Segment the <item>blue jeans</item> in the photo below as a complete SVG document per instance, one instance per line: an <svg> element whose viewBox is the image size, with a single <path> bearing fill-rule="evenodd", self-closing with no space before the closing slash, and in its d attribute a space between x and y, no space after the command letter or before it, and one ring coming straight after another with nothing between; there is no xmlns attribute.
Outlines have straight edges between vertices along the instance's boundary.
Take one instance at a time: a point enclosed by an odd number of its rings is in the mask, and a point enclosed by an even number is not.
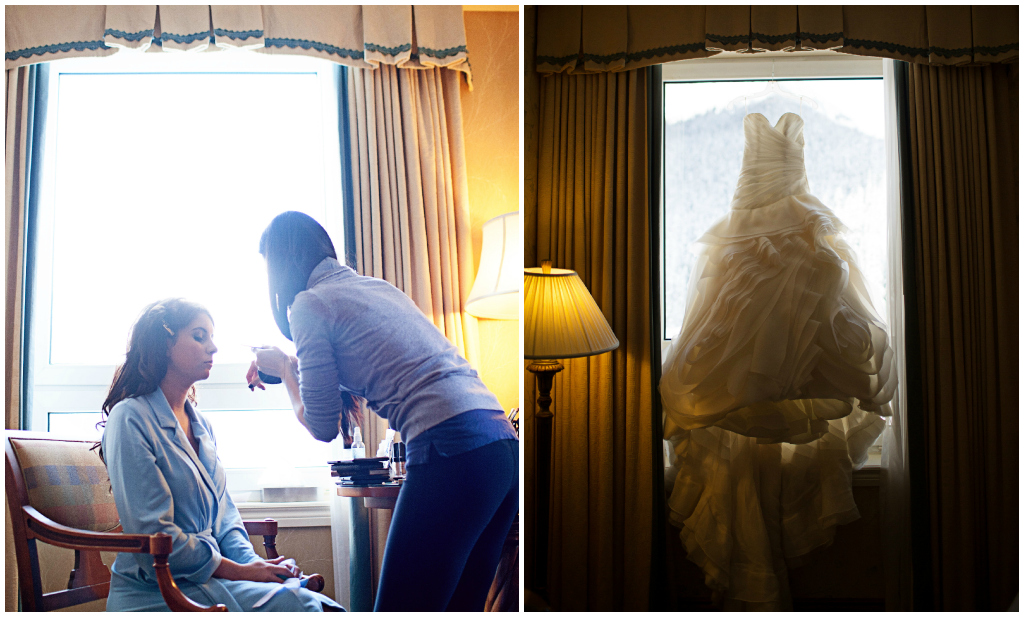
<svg viewBox="0 0 1024 617"><path fill-rule="evenodd" d="M519 476L519 442L506 438L458 455L445 457L433 450L427 463L408 466L406 479L398 497L389 531L374 611L482 611L500 558L503 544L518 508Z"/></svg>

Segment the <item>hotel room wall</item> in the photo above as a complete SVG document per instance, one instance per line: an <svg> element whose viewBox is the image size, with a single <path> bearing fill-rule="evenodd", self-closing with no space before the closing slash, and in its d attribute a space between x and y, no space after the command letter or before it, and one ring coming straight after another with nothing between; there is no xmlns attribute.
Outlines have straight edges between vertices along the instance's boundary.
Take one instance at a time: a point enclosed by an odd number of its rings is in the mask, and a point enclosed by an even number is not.
<svg viewBox="0 0 1024 617"><path fill-rule="evenodd" d="M468 49L474 77L474 90L470 93L467 85L462 85L463 116L473 240L474 268L479 265L482 224L493 217L519 209L519 12L475 11L464 12ZM519 377L521 364L519 350L519 321L479 319L480 365L477 369L483 381L496 396L506 410L519 406Z"/></svg>
<svg viewBox="0 0 1024 617"><path fill-rule="evenodd" d="M490 218L519 209L519 87L519 39L518 12L469 11L465 13L466 36L474 73L474 89L471 93L464 84L461 92L473 236L474 266L478 265L481 245L481 225ZM479 320L481 361L478 370L485 384L494 392L505 409L519 406L519 321ZM335 598L330 527L280 528L278 547L280 554L296 557L304 571L322 573L325 578L327 595ZM53 591L64 587L73 564L73 551L40 544L44 590ZM74 611L104 611L105 599L76 607ZM252 539L258 554L263 554L262 538L255 535ZM112 553L103 555L103 563L111 564L114 557Z"/></svg>

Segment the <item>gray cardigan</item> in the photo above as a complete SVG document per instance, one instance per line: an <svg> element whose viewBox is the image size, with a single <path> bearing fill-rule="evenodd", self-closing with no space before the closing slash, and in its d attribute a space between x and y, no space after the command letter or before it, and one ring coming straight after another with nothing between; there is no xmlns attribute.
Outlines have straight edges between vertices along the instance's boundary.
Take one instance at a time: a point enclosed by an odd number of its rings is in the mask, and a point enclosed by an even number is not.
<svg viewBox="0 0 1024 617"><path fill-rule="evenodd" d="M347 390L366 399L375 413L388 420L389 426L401 432L404 441L409 442L425 430L463 412L475 409L503 410L500 403L479 379L477 373L438 329L403 292L381 279L363 276L332 258L325 258L311 273L306 290L297 294L290 310L289 322L299 361L300 393L305 410L305 419L311 433L317 440L330 441L337 436L341 403L340 390Z"/></svg>

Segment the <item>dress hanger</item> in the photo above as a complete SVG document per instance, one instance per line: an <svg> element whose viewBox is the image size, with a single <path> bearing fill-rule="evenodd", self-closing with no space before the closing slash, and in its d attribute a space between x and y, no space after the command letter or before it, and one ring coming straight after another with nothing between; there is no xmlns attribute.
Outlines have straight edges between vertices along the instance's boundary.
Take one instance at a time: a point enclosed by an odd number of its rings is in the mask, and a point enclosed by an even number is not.
<svg viewBox="0 0 1024 617"><path fill-rule="evenodd" d="M745 107L745 115L747 114L749 100L762 98L773 95L783 96L792 99L799 100L801 114L803 105L807 104L811 109L818 110L818 103L813 99L807 96L795 94L783 89L775 80L775 61L772 59L772 73L770 81L767 82L765 88L758 92L741 96L734 99L727 105L727 109L733 109L738 103L742 101Z"/></svg>

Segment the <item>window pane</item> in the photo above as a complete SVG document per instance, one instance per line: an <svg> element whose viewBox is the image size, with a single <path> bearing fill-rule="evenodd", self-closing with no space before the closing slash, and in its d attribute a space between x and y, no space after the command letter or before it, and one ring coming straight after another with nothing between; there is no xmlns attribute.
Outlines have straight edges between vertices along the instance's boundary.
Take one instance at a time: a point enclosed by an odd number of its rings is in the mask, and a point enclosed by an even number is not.
<svg viewBox="0 0 1024 617"><path fill-rule="evenodd" d="M221 461L227 468L262 468L285 469L300 467L327 467L327 462L331 459L331 444L315 440L296 419L293 410L220 410L202 412L213 427Z"/></svg>
<svg viewBox="0 0 1024 617"><path fill-rule="evenodd" d="M65 413L57 412L49 413L47 430L64 435L73 435L84 439L95 438L98 442L102 437L102 430L95 425L104 419L100 411L94 412L69 412Z"/></svg>
<svg viewBox="0 0 1024 617"><path fill-rule="evenodd" d="M217 326L218 362L249 362L243 344L281 344L285 341L275 327L269 309L264 266L257 251L260 233L274 215L288 209L304 211L324 223L325 199L324 136L320 88L317 74L231 73L66 74L60 75L55 161L51 363L56 364L112 365L122 361L130 325L148 302L171 296L184 296L208 307Z"/></svg>
<svg viewBox="0 0 1024 617"><path fill-rule="evenodd" d="M738 180L743 154L743 118L746 113L763 113L774 125L784 112L799 113L804 118L805 162L811 193L834 212L848 228L846 239L856 253L857 261L866 278L876 311L884 320L887 266L883 92L881 79L778 81L784 91L812 98L818 106L817 111L787 96L769 96L729 105L738 98L764 91L765 82L671 82L665 84L664 255L665 338L674 338L680 330L686 307L686 292L694 262L697 239L718 219L727 213Z"/></svg>

